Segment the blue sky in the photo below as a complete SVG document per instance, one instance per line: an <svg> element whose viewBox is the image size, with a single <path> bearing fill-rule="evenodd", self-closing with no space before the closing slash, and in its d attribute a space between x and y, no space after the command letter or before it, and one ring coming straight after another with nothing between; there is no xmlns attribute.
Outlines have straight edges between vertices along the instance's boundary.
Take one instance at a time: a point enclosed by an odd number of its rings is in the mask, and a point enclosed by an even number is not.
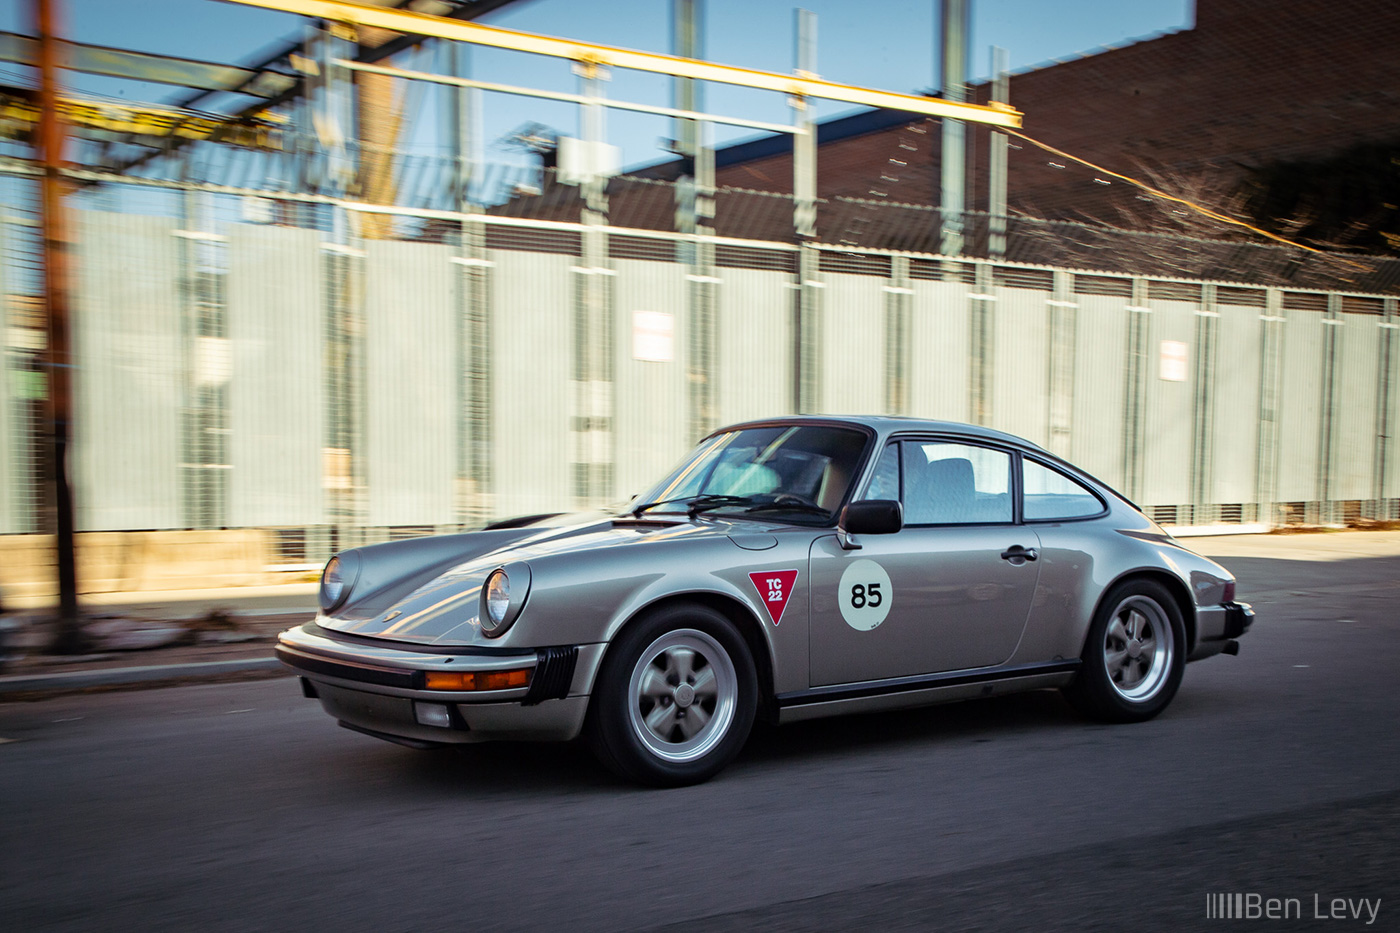
<svg viewBox="0 0 1400 933"><path fill-rule="evenodd" d="M300 17L211 0L57 0L63 33L78 41L214 61L241 62L305 29ZM1012 69L1023 69L1129 39L1190 26L1192 0L974 0L971 62L974 77L987 74L991 44L1008 49ZM828 80L912 93L934 87L936 0L807 0L800 4L818 15L818 72ZM669 52L670 0L523 0L482 20L493 25L651 51ZM797 4L772 0L707 0L706 54L712 61L785 73L793 68L793 9ZM485 158L494 162L513 158L491 142L532 119L571 134L578 129L575 107L487 94L484 107ZM473 72L479 79L560 90L576 89L568 62L482 48L474 53ZM609 142L622 146L626 165L650 161L662 156L655 144L670 131L664 118L613 112L608 117ZM754 119L786 123L789 112L781 95L710 84L706 92L708 110ZM658 104L671 102L668 78L618 72L606 90L611 97ZM160 102L174 96L171 87L73 77L77 88L122 99ZM0 2L0 30L30 32L30 0ZM848 109L834 102L821 102L818 117L830 117ZM0 67L0 80L15 81L24 69ZM745 131L728 131L720 139L746 135ZM1027 114L1027 127L1034 128L1034 114Z"/></svg>

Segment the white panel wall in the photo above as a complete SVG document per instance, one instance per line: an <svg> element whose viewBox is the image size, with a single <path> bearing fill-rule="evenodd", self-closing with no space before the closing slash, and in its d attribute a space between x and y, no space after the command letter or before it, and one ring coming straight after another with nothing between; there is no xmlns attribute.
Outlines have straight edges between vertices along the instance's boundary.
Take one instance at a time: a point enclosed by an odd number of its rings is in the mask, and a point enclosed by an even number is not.
<svg viewBox="0 0 1400 933"><path fill-rule="evenodd" d="M1322 316L1318 311L1286 311L1287 322L1282 325L1284 332L1283 372L1280 419L1279 475L1276 498L1282 502L1315 500L1318 493L1318 453L1322 388L1322 369L1324 348Z"/></svg>
<svg viewBox="0 0 1400 933"><path fill-rule="evenodd" d="M500 517L573 508L570 442L570 403L573 332L571 269L578 260L569 255L493 250L491 345L492 412L494 423L492 452L495 499L491 514Z"/></svg>
<svg viewBox="0 0 1400 933"><path fill-rule="evenodd" d="M450 246L393 241L373 241L366 244L365 271L365 365L369 391L365 400L365 454L369 525L378 526L446 524L455 520L454 494L457 472L460 389L458 381L460 342L456 292L458 267L450 261L455 251Z"/></svg>
<svg viewBox="0 0 1400 933"><path fill-rule="evenodd" d="M1127 326L1131 312L1126 309L1131 300L1117 296L1077 295L1076 346L1073 411L1070 461L1111 485L1120 488L1124 485L1123 466L1125 403L1125 365L1127 349Z"/></svg>
<svg viewBox="0 0 1400 933"><path fill-rule="evenodd" d="M1261 308L1219 305L1217 323L1217 363L1214 388L1213 475L1214 492L1206 498L1215 503L1243 503L1255 501L1259 430L1259 389L1261 354Z"/></svg>
<svg viewBox="0 0 1400 933"><path fill-rule="evenodd" d="M686 309L689 284L686 266L674 263L634 260L615 260L616 358L615 368L616 498L627 499L659 480L698 439L688 436L689 416L686 371L688 331ZM665 313L671 326L670 360L638 359L634 342L635 312ZM667 355L654 338L641 348L644 358Z"/></svg>
<svg viewBox="0 0 1400 933"><path fill-rule="evenodd" d="M80 242L73 333L75 409L72 458L76 527L82 531L176 528L181 525L179 415L183 386L178 270L179 255L174 222L164 218L82 211L74 213Z"/></svg>
<svg viewBox="0 0 1400 933"><path fill-rule="evenodd" d="M1331 480L1329 495L1333 500L1352 500L1367 499L1374 495L1374 461L1377 439L1376 418L1379 342L1379 330L1376 315L1346 313L1342 315L1343 325L1334 325L1338 336L1337 365L1339 376L1337 381Z"/></svg>
<svg viewBox="0 0 1400 933"><path fill-rule="evenodd" d="M845 273L825 273L820 277L825 286L821 294L821 343L820 412L832 414L877 414L886 411L885 366L885 285L889 284L885 278Z"/></svg>
<svg viewBox="0 0 1400 933"><path fill-rule="evenodd" d="M1193 451L1193 430L1194 374L1198 349L1194 339L1197 303L1152 299L1149 330L1145 426L1142 458L1144 485L1138 500L1145 504L1183 504L1190 502L1191 488L1190 480ZM1186 381L1177 382L1161 378L1161 355L1163 341L1184 342L1187 346Z"/></svg>
<svg viewBox="0 0 1400 933"><path fill-rule="evenodd" d="M234 225L228 244L227 321L232 363L228 394L230 471L228 521L234 527L303 526L326 522L322 473L325 426L324 351L325 309L320 238L317 231L278 226Z"/></svg>
<svg viewBox="0 0 1400 933"><path fill-rule="evenodd" d="M910 414L914 416L965 422L969 416L969 341L968 286L962 283L919 280L913 283L909 393Z"/></svg>
<svg viewBox="0 0 1400 933"><path fill-rule="evenodd" d="M1049 387L1048 357L1049 292L998 287L993 290L998 300L993 303L994 361L993 366L991 426L1027 439L1041 445L1048 445Z"/></svg>
<svg viewBox="0 0 1400 933"><path fill-rule="evenodd" d="M720 279L716 370L718 420L721 425L794 413L794 291L790 286L793 276L777 271L721 267L716 274Z"/></svg>

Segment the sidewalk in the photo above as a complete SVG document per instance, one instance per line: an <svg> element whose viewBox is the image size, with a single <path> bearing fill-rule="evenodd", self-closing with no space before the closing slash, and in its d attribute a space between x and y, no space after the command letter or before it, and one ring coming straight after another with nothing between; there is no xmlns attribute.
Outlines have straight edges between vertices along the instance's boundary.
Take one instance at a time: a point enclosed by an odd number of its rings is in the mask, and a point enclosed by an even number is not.
<svg viewBox="0 0 1400 933"><path fill-rule="evenodd" d="M315 617L317 584L298 583L285 585L198 590L94 594L79 597L85 630L92 644L91 653L73 656L47 654L53 639L53 598L30 598L11 600L12 611L0 623L10 625L9 659L0 670L0 701L23 699L85 689L283 675L286 669L272 656L277 633Z"/></svg>

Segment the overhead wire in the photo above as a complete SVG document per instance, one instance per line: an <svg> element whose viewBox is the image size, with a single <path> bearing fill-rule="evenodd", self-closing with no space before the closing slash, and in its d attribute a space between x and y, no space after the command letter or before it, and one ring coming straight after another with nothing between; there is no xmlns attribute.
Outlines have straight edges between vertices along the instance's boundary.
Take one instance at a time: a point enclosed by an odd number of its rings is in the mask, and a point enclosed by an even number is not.
<svg viewBox="0 0 1400 933"><path fill-rule="evenodd" d="M1025 141L1047 152L1083 165L1103 174L1128 183L1159 198L1180 204L1214 220L1248 230L1285 245L1321 255L1335 256L1336 254L1295 241L1179 196L1168 193L1147 183L1107 168L1050 145L1020 132L1006 128L998 128L999 131Z"/></svg>

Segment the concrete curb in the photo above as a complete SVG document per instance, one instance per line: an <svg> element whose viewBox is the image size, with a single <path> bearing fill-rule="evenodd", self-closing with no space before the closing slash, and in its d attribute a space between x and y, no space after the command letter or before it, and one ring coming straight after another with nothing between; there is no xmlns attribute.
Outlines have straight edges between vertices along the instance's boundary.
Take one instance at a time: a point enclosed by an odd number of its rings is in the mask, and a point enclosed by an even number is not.
<svg viewBox="0 0 1400 933"><path fill-rule="evenodd" d="M287 669L275 658L255 658L193 663L145 666L47 674L0 677L0 695L70 690L147 682L200 679L242 673L275 671Z"/></svg>

